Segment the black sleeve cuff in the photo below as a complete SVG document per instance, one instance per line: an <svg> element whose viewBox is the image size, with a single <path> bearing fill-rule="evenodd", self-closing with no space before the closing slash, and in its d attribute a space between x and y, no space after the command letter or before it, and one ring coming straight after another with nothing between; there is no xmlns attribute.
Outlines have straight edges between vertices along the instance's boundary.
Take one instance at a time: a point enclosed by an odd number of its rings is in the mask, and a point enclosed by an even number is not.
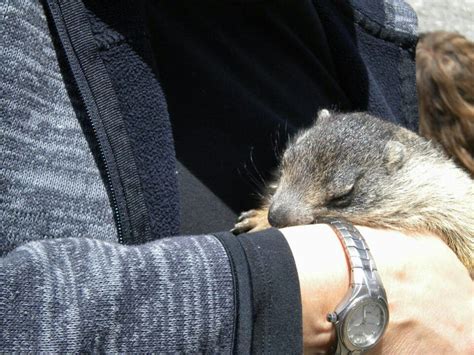
<svg viewBox="0 0 474 355"><path fill-rule="evenodd" d="M220 233L216 235L223 244L229 255L234 273L236 296L236 329L234 343L234 353L302 354L302 318L300 290L296 266L289 246L283 235L276 229L270 229L260 232L240 235L236 237L230 233Z"/></svg>

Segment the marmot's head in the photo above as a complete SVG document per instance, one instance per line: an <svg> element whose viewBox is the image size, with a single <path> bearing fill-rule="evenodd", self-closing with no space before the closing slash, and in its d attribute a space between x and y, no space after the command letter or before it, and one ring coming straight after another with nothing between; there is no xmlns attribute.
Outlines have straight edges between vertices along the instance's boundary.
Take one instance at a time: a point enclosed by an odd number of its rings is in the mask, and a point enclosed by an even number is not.
<svg viewBox="0 0 474 355"><path fill-rule="evenodd" d="M406 159L406 150L404 145L394 139L394 135L400 128L364 113L339 114L321 110L313 126L297 135L289 144L282 158L279 169L279 178L275 192L270 200L269 221L271 225L278 227L312 223L323 217L344 217L349 219L362 213L381 208L382 201L386 204L387 194L395 174L403 165Z"/></svg>

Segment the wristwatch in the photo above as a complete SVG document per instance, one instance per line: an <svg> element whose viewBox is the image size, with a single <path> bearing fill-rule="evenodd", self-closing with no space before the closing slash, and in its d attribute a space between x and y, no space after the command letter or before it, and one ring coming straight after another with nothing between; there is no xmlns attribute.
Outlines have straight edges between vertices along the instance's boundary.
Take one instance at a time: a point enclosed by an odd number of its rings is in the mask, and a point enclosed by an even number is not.
<svg viewBox="0 0 474 355"><path fill-rule="evenodd" d="M383 335L389 320L388 304L385 290L376 268L373 258L362 235L351 223L341 219L325 220L335 232L343 245L351 267L351 277L349 290L334 312L327 314L327 320L336 326L337 342L336 354L361 354L376 345Z"/></svg>

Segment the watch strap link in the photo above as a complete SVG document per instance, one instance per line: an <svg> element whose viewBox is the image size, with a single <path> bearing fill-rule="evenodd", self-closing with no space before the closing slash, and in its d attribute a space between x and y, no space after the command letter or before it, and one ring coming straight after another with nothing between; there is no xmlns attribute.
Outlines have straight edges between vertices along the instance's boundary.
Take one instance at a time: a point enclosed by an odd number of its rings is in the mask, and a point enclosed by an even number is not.
<svg viewBox="0 0 474 355"><path fill-rule="evenodd" d="M338 219L337 220L326 221L333 229L340 240L348 257L351 268L351 278L350 283L352 287L359 285L367 285L369 290L374 288L379 289L381 284L381 280L377 271L376 265L365 240L358 230L351 224Z"/></svg>

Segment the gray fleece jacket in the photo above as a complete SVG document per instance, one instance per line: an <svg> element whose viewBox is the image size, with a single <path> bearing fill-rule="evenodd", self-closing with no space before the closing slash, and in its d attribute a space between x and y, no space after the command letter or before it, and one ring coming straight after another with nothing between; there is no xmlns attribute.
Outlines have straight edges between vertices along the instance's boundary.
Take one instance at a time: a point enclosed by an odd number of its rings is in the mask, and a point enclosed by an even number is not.
<svg viewBox="0 0 474 355"><path fill-rule="evenodd" d="M1 138L0 223L0 352L25 351L55 353L102 352L211 353L300 353L302 349L301 306L297 273L288 244L280 233L274 229L237 238L226 232L204 235L176 236L178 222L172 217L177 211L176 185L168 177L174 166L174 154L165 101L158 81L147 68L147 61L137 54L123 34L94 19L99 15L90 9L101 8L102 2L90 0L88 9L78 0L0 0L0 55L2 66L0 73ZM393 72L399 75L404 99L409 100L414 89L413 58L416 18L403 1L393 0L379 3L385 21L371 21L359 9L371 9L362 1L348 1L354 9L356 24L380 42L388 42L401 53ZM152 135L158 135L162 143L153 155L164 154L163 164L150 164L140 152L141 146L131 146L126 132L133 132L134 127L126 126L134 105L117 99L118 86L127 85L114 80L115 61L122 57L122 71L133 74L133 82L149 92L146 111L136 111L132 121L140 125L140 116L155 121L147 126ZM133 10L144 2L104 1L111 8L130 9L131 38L142 30L138 22L134 22ZM404 109L412 106L406 100Z"/></svg>

